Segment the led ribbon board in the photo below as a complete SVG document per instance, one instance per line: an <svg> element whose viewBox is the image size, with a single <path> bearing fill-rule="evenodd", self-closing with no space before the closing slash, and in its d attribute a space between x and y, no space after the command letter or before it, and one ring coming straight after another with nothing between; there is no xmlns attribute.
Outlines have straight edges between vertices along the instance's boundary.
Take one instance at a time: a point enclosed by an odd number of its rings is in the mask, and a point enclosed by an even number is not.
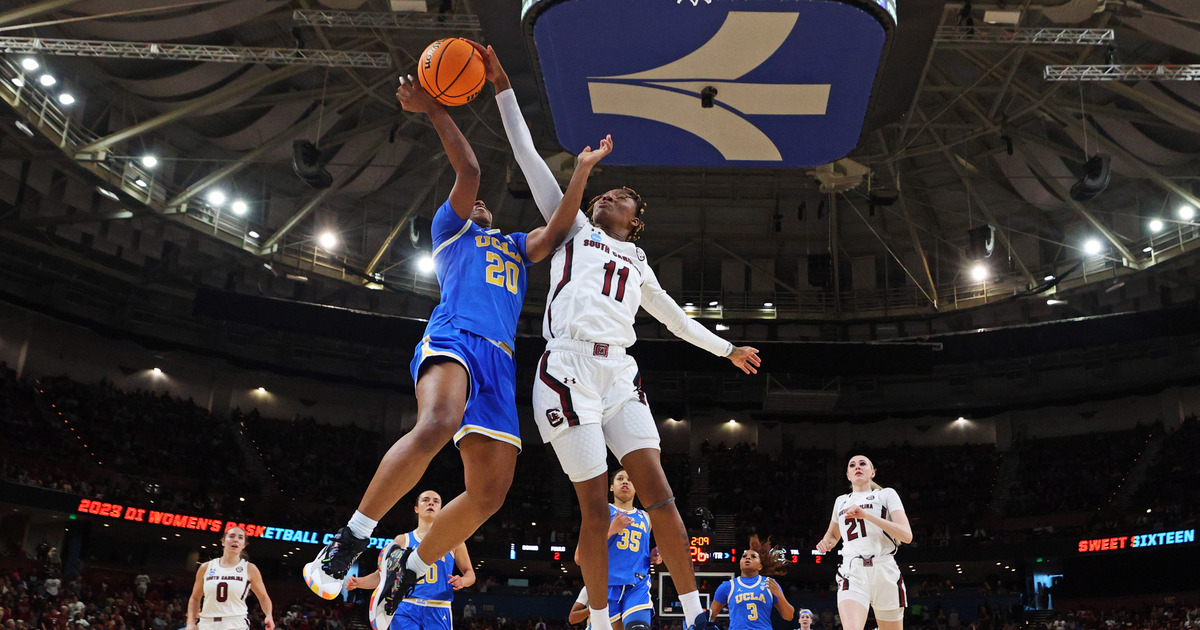
<svg viewBox="0 0 1200 630"><path fill-rule="evenodd" d="M526 0L522 14L527 35L531 37L557 139L569 151L577 151L612 132L616 149L605 162L622 165L805 167L828 163L846 156L858 143L890 35L895 25L895 0Z"/></svg>

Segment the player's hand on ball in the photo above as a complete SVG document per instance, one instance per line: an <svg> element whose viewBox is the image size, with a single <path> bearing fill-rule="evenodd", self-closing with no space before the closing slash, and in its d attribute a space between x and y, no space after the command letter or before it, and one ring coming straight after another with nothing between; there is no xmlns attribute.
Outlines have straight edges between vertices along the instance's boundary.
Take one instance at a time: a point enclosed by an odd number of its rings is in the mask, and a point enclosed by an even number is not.
<svg viewBox="0 0 1200 630"><path fill-rule="evenodd" d="M585 147L583 151L577 156L577 168L592 168L612 151L613 145L611 133L601 140L599 147L593 151L590 146Z"/></svg>
<svg viewBox="0 0 1200 630"><path fill-rule="evenodd" d="M495 84L497 93L511 87L508 77L491 45L485 47L478 43L467 39L477 51L484 63L486 79Z"/></svg>
<svg viewBox="0 0 1200 630"><path fill-rule="evenodd" d="M453 590L457 591L464 588L463 580L462 576L458 575L451 575L447 580L451 586Z"/></svg>
<svg viewBox="0 0 1200 630"><path fill-rule="evenodd" d="M411 75L407 75L407 79L403 76L399 77L400 83L396 93L397 99L405 111L425 113L429 114L443 107L429 95Z"/></svg>
<svg viewBox="0 0 1200 630"><path fill-rule="evenodd" d="M761 359L758 355L758 349L747 346L734 347L733 352L727 357L733 364L742 370L745 374L757 374L757 368L761 366Z"/></svg>

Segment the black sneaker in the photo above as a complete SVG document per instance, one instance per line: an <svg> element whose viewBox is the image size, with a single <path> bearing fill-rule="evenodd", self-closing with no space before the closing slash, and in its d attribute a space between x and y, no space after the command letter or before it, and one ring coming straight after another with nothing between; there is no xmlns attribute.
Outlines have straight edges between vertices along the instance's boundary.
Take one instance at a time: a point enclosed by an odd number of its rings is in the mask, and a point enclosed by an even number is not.
<svg viewBox="0 0 1200 630"><path fill-rule="evenodd" d="M711 620L707 611L705 611L698 615L688 630L719 630L719 626Z"/></svg>
<svg viewBox="0 0 1200 630"><path fill-rule="evenodd" d="M380 586L384 601L384 611L386 615L394 615L399 603L411 594L419 578L415 572L407 568L407 562L410 556L415 552L415 548L411 547L403 548L395 547L390 550L384 562L384 574Z"/></svg>
<svg viewBox="0 0 1200 630"><path fill-rule="evenodd" d="M303 574L306 582L311 590L322 598L329 600L336 598L341 591L349 568L354 564L360 554L367 548L369 541L355 536L348 527L342 527L335 536L330 544L326 545L314 560L303 567Z"/></svg>

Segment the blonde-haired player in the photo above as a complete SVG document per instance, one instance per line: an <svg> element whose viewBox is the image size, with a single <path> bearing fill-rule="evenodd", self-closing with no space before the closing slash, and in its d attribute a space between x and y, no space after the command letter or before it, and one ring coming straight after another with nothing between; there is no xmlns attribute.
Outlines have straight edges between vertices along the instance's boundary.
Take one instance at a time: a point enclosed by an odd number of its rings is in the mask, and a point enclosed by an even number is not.
<svg viewBox="0 0 1200 630"><path fill-rule="evenodd" d="M901 543L912 542L912 531L901 500L893 489L882 487L873 481L876 472L870 460L862 455L854 455L848 463L847 478L851 484L851 492L836 499L827 533L817 545L818 552L827 553L843 540L842 562L838 572L838 608L844 630L864 630L869 608L873 608L880 630L902 630L904 611L907 604L905 586L894 556Z"/></svg>
<svg viewBox="0 0 1200 630"><path fill-rule="evenodd" d="M275 624L272 615L272 603L266 589L259 569L247 560L244 554L247 542L245 529L239 527L233 527L226 530L222 540L223 553L221 557L202 563L198 569L193 589L188 602L186 630L245 630L249 629L247 595L251 590L255 594L265 617L264 623L266 630L274 630Z"/></svg>

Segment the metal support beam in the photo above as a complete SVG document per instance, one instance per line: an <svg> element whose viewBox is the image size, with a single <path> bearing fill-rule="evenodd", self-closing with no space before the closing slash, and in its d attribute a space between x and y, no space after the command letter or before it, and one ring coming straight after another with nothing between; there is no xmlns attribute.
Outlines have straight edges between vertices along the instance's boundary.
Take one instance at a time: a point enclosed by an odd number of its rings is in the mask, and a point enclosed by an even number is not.
<svg viewBox="0 0 1200 630"><path fill-rule="evenodd" d="M890 237L886 237L878 232L856 206L847 199L847 204L856 214L867 228L885 248L888 254L899 264L906 274L917 286L934 307L936 310L938 305L936 296L932 295L921 286L919 281L915 276L908 268L889 243ZM932 276L930 276L931 285L932 287ZM928 267L926 264L926 271L928 274Z"/></svg>
<svg viewBox="0 0 1200 630"><path fill-rule="evenodd" d="M184 118L197 111L224 101L246 92L258 91L272 84L289 78L309 69L309 66L288 66L274 71L245 83L234 83L210 93L176 109L169 111L97 140L77 149L77 153L89 153L102 150Z"/></svg>
<svg viewBox="0 0 1200 630"><path fill-rule="evenodd" d="M831 258L833 284L834 306L835 314L841 315L842 309L840 291L840 238L838 220L836 195L830 192L826 197L826 204L830 217L829 249Z"/></svg>
<svg viewBox="0 0 1200 630"><path fill-rule="evenodd" d="M1043 78L1047 81L1136 81L1140 80L1159 81L1200 81L1200 64L1188 64L1186 65L1049 65L1045 67Z"/></svg>
<svg viewBox="0 0 1200 630"><path fill-rule="evenodd" d="M1017 152L1043 183L1107 240L1121 255L1125 259L1127 266L1138 268L1138 258L1117 235L1101 222L1088 210L1080 203L1072 198L1068 189L1059 179L1055 177L1032 155L1027 152L1021 143L1015 143L1015 148Z"/></svg>
<svg viewBox="0 0 1200 630"><path fill-rule="evenodd" d="M969 177L963 172L963 168L941 136L934 129L928 129L928 133L938 146L947 162L958 177L971 199L980 210L989 224L999 228L999 222L986 203L970 184ZM1026 278L1027 286L1034 286L1038 283L1021 258L1017 255L1007 234L1003 229L996 229L996 235L1001 241L1021 271L1022 275ZM917 110L923 121L928 120L923 111Z"/></svg>
<svg viewBox="0 0 1200 630"><path fill-rule="evenodd" d="M907 194L901 185L900 179L894 161L887 160L887 165L898 194L898 200L900 204L902 215L907 225L914 248L919 257L929 284L930 291L926 293L936 309L938 305L937 289L930 266L914 222L909 211L906 199ZM877 135L885 154L890 153L882 130L878 130ZM897 256L896 258L908 274L907 268ZM920 283L914 276L913 281L920 287Z"/></svg>
<svg viewBox="0 0 1200 630"><path fill-rule="evenodd" d="M1114 41L1114 29L1061 28L1032 28L989 26L978 27L974 26L942 25L937 30L932 41L940 43L1069 45L1091 45L1104 44Z"/></svg>
<svg viewBox="0 0 1200 630"><path fill-rule="evenodd" d="M710 241L711 245L731 257L739 261L768 278L778 285L799 296L800 292L796 287L782 281L772 272L742 257L720 243L716 241Z"/></svg>
<svg viewBox="0 0 1200 630"><path fill-rule="evenodd" d="M80 0L45 0L40 2L8 11L0 14L0 25L8 24L22 21L28 18L45 13L57 10L76 3Z"/></svg>
<svg viewBox="0 0 1200 630"><path fill-rule="evenodd" d="M324 199L335 191L336 187L331 187L322 190L314 196L299 209L273 234L263 244L260 249L260 255L270 254L277 250L279 244L283 237L293 229L317 207Z"/></svg>
<svg viewBox="0 0 1200 630"><path fill-rule="evenodd" d="M312 10L301 9L293 11L293 20L300 24L323 27L416 30L426 30L442 32L453 31L459 32L464 31L475 33L482 32L477 16L466 14L443 14L419 12L370 12L348 11Z"/></svg>
<svg viewBox="0 0 1200 630"><path fill-rule="evenodd" d="M366 275L373 275L394 241L418 209L423 206L427 197L435 188L441 176L449 167L449 161L445 160L442 165L434 170L425 184L412 200L409 205L365 268Z"/></svg>
<svg viewBox="0 0 1200 630"><path fill-rule="evenodd" d="M134 59L230 63L262 63L266 64L372 68L391 68L392 60L388 53L294 48L260 48L142 42L126 42L18 37L0 37L0 51L10 54L29 54Z"/></svg>

